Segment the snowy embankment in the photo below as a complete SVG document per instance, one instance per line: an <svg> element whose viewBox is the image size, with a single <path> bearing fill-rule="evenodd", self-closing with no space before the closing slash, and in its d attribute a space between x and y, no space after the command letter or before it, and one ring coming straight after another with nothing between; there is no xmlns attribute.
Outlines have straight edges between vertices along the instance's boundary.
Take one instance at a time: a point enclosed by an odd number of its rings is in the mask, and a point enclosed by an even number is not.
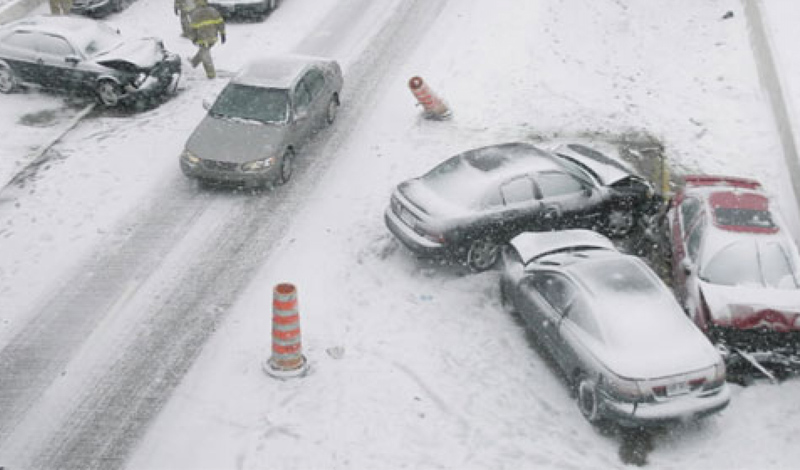
<svg viewBox="0 0 800 470"><path fill-rule="evenodd" d="M131 461L128 468L620 468L618 438L599 434L580 417L563 383L526 340L523 330L498 304L495 272L477 275L416 260L391 238L383 226L382 213L393 185L466 148L503 141L598 134L623 135L647 131L664 142L671 161L679 170L748 175L772 182L782 172L780 159L753 159L752 155L775 155L780 148L765 100L760 92L738 1L629 4L617 1L504 2L450 1L433 27L374 104L374 112L346 141L336 166L294 218L291 231L217 333ZM799 381L773 386L735 387L732 405L718 416L656 436L649 459L651 468L794 468L800 460L800 447L791 444L800 427ZM260 368L269 354L271 288L284 280L298 285L305 352L312 366L308 377L282 382L267 377ZM404 82L419 73L452 105L455 115L448 123L421 120ZM737 14L723 21L726 10Z"/></svg>

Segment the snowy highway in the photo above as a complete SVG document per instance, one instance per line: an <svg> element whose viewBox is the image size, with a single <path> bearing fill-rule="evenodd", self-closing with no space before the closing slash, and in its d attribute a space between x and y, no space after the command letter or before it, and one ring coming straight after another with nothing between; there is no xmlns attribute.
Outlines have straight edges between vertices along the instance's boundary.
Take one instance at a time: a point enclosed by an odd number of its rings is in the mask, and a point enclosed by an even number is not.
<svg viewBox="0 0 800 470"><path fill-rule="evenodd" d="M681 9L626 1L558 0L287 0L262 23L229 22L228 41L211 52L225 76L257 54L290 51L336 58L344 66L345 88L338 120L301 151L290 184L258 193L204 189L182 176L177 161L186 138L205 112L201 104L224 86L185 63L179 94L156 108L139 113L94 111L45 153L46 162L0 192L0 468L16 469L505 468L625 468L626 438L599 432L582 419L563 382L532 345L518 322L499 307L496 272L472 275L457 267L425 263L403 250L384 228L381 214L395 184L464 149L504 141L602 137L622 139L647 133L663 142L675 171L728 172L779 182L786 175L780 158L753 160L753 155L780 155L780 144L758 81L739 0L680 1ZM800 381L734 388L734 400L724 413L647 440L644 452L651 468L796 468L800 451L791 441L800 428ZM6 180L85 105L34 91L0 96L0 121L10 137L0 144L0 172ZM288 280L298 284L305 347L312 366L308 378L277 382L260 371L269 348L271 286ZM195 48L179 35L178 19L162 0L140 0L108 19L125 33L163 36L167 48L187 57ZM422 119L405 82L420 74L453 105L454 120L439 123Z"/></svg>

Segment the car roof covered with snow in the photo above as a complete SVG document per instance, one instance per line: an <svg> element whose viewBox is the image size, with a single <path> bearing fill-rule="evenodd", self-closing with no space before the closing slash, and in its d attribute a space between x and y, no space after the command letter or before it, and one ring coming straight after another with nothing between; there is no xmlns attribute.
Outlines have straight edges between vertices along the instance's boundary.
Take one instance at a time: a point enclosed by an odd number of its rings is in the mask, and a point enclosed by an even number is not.
<svg viewBox="0 0 800 470"><path fill-rule="evenodd" d="M270 88L280 88L287 89L291 88L304 72L308 68L314 65L322 67L328 67L334 61L318 57L294 54L281 55L257 58L250 61L231 79L232 83Z"/></svg>

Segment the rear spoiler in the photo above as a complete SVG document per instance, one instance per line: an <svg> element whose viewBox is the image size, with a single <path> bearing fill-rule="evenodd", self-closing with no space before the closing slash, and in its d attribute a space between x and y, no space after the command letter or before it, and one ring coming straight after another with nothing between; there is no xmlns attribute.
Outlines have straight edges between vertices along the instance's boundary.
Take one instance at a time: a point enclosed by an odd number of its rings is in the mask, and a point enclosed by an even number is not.
<svg viewBox="0 0 800 470"><path fill-rule="evenodd" d="M687 175L685 178L685 184L688 186L719 186L717 185L755 190L759 190L762 188L760 182L754 179L738 177L706 175Z"/></svg>
<svg viewBox="0 0 800 470"><path fill-rule="evenodd" d="M606 237L594 231L583 229L574 229L561 231L541 232L524 232L511 239L510 244L517 252L525 265L538 258L559 252L580 249L608 249L615 250L613 243Z"/></svg>

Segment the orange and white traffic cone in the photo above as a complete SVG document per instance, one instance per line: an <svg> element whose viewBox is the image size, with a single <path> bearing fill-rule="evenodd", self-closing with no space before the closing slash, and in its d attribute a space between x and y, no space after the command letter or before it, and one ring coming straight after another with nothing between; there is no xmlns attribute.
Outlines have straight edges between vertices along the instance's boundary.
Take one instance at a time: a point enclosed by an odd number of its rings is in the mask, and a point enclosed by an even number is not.
<svg viewBox="0 0 800 470"><path fill-rule="evenodd" d="M427 118L440 120L449 118L452 114L446 103L433 93L425 82L418 76L414 76L409 81L409 87L411 91L417 99L419 104L423 106L424 110L424 116Z"/></svg>
<svg viewBox="0 0 800 470"><path fill-rule="evenodd" d="M279 283L273 289L272 353L271 357L264 363L264 369L267 374L277 378L289 378L303 375L307 370L307 362L302 353L302 349L296 286L289 283Z"/></svg>

